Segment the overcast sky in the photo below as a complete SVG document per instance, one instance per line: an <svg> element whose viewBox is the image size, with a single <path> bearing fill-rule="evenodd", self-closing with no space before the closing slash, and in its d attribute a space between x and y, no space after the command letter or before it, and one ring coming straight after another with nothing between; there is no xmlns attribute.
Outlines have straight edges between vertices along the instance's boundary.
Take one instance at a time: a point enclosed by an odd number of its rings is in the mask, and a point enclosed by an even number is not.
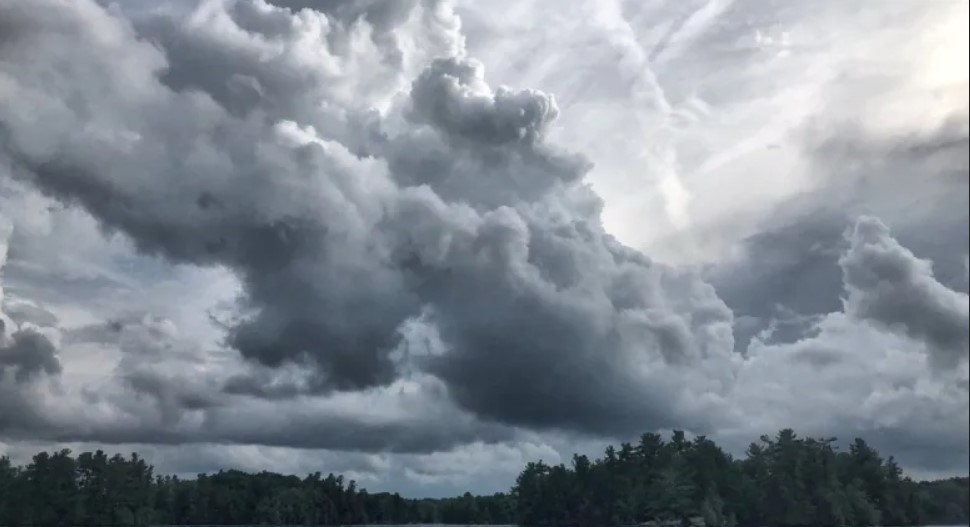
<svg viewBox="0 0 970 527"><path fill-rule="evenodd" d="M162 472L185 474L224 469L342 472L368 488L419 496L507 490L526 461L567 462L574 451L597 454L605 444L672 428L712 437L737 454L760 435L791 426L804 435L864 437L919 479L968 471L968 0L706 0L493 0L177 0L5 0L0 3L0 452L22 462L41 448L139 450Z"/></svg>

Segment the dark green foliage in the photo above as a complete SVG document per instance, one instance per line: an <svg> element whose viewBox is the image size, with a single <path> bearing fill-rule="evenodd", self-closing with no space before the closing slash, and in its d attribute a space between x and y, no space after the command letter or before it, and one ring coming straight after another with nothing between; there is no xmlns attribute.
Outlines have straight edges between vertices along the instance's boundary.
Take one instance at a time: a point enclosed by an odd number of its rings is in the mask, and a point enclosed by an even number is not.
<svg viewBox="0 0 970 527"><path fill-rule="evenodd" d="M619 451L609 446L603 458L592 462L577 455L570 468L531 462L520 475L512 492L517 504L517 519L526 525L611 525L647 522L694 522L712 526L832 527L968 523L967 478L917 484L904 476L892 456L885 460L861 439L854 440L847 452L839 452L833 439L800 438L792 430L783 430L773 438L766 436L748 447L746 459L736 460L703 436L688 442L682 432L675 432L668 443L656 434L645 434L636 447L623 443Z"/></svg>
<svg viewBox="0 0 970 527"><path fill-rule="evenodd" d="M834 439L800 438L788 429L771 438L765 436L749 447L745 459L737 461L704 436L689 440L676 431L669 442L656 434L644 434L638 443L609 447L601 460L575 455L569 466L530 462L518 477L510 494L415 500L388 493L371 494L341 476L313 474L303 478L266 472L252 474L231 470L184 480L171 476L157 476L139 455L109 457L102 451L72 457L70 451L37 454L28 465L19 468L0 456L0 526L145 526L159 524L192 525L311 525L417 523L557 525L625 525L652 520L680 522L690 520L712 526L832 527L934 524L967 524L970 517L967 477L916 483L905 477L893 458L884 459L862 440L854 441L846 452L837 450Z"/></svg>
<svg viewBox="0 0 970 527"><path fill-rule="evenodd" d="M918 506L922 512L925 523L929 525L940 525L944 524L959 525L967 525L970 520L970 480L965 477L928 482L920 482L918 488Z"/></svg>
<svg viewBox="0 0 970 527"><path fill-rule="evenodd" d="M438 500L415 500L388 493L370 494L342 476L311 474L304 478L265 472L252 474L231 470L184 480L171 476L153 476L153 469L136 454L127 459L117 455L109 458L103 451L81 454L75 459L65 450L54 454L40 453L26 467L14 467L7 458L0 457L0 526L74 526L223 525L317 525L403 523L512 523L514 509L508 495L472 496Z"/></svg>

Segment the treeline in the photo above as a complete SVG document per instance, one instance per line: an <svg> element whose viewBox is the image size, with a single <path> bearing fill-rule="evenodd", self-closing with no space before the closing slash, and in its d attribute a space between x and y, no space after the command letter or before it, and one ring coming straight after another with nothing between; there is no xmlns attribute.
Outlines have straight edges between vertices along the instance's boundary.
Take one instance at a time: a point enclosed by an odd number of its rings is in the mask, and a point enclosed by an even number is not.
<svg viewBox="0 0 970 527"><path fill-rule="evenodd" d="M108 456L102 451L82 453L75 458L68 449L53 453L39 452L26 467L14 467L8 458L0 458L0 526L142 526L164 524L177 525L327 525L377 523L513 523L514 506L507 495L473 496L466 493L463 497L444 499L406 499L395 493L370 493L339 475L314 473L303 478L266 472L252 474L231 470L189 479L155 475L152 467L136 454L126 458L120 455Z"/></svg>
<svg viewBox="0 0 970 527"><path fill-rule="evenodd" d="M967 478L915 483L904 476L892 458L884 459L862 440L856 440L845 453L836 450L833 439L802 439L788 429L749 447L747 458L736 460L704 437L688 440L678 431L667 441L655 434L644 434L638 443L608 448L603 457L594 461L575 455L570 466L529 463L509 494L433 499L407 499L391 493L370 493L338 475L314 473L302 478L266 472L252 474L231 470L189 479L158 475L138 454L108 456L100 451L73 456L69 450L38 454L25 466L15 466L6 458L0 458L0 526L101 526L286 524L307 525L418 523L560 525L617 525L650 521L703 523L709 526L839 526L949 524L966 524L970 518Z"/></svg>
<svg viewBox="0 0 970 527"><path fill-rule="evenodd" d="M893 458L884 459L862 439L856 439L845 452L837 450L834 439L799 438L792 430L783 430L773 438L765 436L748 447L746 459L736 460L711 441L703 437L687 440L682 432L675 432L669 442L654 434L644 434L637 445L623 443L618 450L609 446L603 458L591 461L585 456L574 456L570 467L531 462L518 477L512 494L517 504L517 520L526 525L611 525L647 522L728 526L819 527L946 524L968 524L970 499L966 477L922 484L905 477Z"/></svg>

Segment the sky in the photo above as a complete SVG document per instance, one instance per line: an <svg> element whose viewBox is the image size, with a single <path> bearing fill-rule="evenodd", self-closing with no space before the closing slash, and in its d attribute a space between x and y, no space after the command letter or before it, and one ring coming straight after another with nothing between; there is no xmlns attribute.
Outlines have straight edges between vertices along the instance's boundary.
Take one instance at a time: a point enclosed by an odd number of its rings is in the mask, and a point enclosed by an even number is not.
<svg viewBox="0 0 970 527"><path fill-rule="evenodd" d="M675 429L713 438L737 456L757 437L790 427L807 436L864 437L918 479L968 474L968 338L968 1L962 0L679 1L623 0L318 0L5 0L0 3L0 453L22 463L40 449L138 451L162 472L187 475L224 469L340 472L367 488L423 497L506 491L526 461L568 462L574 452L597 455L608 444Z"/></svg>

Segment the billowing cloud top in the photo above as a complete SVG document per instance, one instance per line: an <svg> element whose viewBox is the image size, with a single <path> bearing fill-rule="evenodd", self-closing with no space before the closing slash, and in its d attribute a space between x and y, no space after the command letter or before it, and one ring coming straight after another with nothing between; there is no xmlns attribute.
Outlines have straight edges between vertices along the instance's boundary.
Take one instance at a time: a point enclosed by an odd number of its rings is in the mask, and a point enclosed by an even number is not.
<svg viewBox="0 0 970 527"><path fill-rule="evenodd" d="M544 445L576 437L626 437L646 430L678 427L731 438L752 432L749 410L764 405L754 394L773 399L755 424L772 428L804 420L815 432L876 430L890 440L909 431L912 406L928 397L966 415L968 306L967 293L937 280L929 263L901 245L880 220L863 215L823 265L839 265L844 306L831 312L802 313L791 343L772 339L783 317L735 311L697 269L657 262L611 236L603 226L604 201L589 186L593 162L553 140L562 111L551 93L490 85L482 63L470 57L455 6L442 0L404 2L213 0L154 9L143 5L20 0L0 4L0 203L13 228L5 227L1 255L11 252L6 279L15 295L0 299L0 421L0 439L159 444L204 443L393 452L412 463L477 445ZM879 406L894 422L841 414L846 406L820 395L813 408L782 392L807 378L824 379L886 352L913 368L862 380L843 397L873 402L886 382L923 387ZM80 261L104 264L87 273L52 263L50 246L64 253L74 244ZM743 296L752 286L732 287L731 262L713 274L715 284ZM63 280L61 296L38 284L44 272ZM753 316L762 328L734 342ZM804 379L777 378L791 367L805 369ZM966 443L966 417L962 432L930 428ZM965 174L945 184L967 188ZM213 286L201 296L191 283ZM670 60L672 40L658 54Z"/></svg>

